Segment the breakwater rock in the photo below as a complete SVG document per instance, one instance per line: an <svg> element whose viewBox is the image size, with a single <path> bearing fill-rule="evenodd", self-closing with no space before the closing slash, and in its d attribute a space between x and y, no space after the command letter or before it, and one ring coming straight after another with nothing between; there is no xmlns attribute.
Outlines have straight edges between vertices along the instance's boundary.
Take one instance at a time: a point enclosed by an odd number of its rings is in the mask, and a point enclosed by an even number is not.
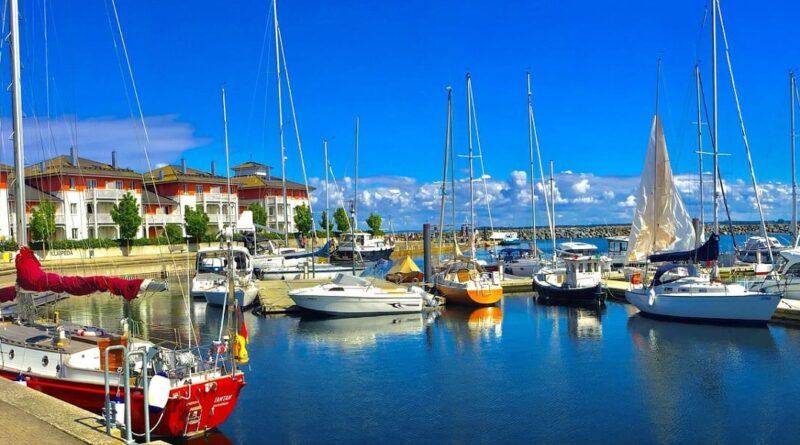
<svg viewBox="0 0 800 445"><path fill-rule="evenodd" d="M627 237L630 233L630 225L606 225L602 226L556 226L556 238L563 239L592 238L603 238L615 236L622 236ZM732 226L734 235L756 235L761 233L761 228L759 224L735 224ZM767 231L770 233L789 233L790 228L788 223L767 223ZM532 230L529 228L505 228L497 230L518 232L520 238L526 240L532 239ZM536 228L536 239L550 239L550 231L546 228ZM724 235L730 234L729 226L725 225L720 225L720 232ZM484 239L488 239L491 232L488 228L480 229ZM710 225L706 225L706 233L711 233L713 227Z"/></svg>

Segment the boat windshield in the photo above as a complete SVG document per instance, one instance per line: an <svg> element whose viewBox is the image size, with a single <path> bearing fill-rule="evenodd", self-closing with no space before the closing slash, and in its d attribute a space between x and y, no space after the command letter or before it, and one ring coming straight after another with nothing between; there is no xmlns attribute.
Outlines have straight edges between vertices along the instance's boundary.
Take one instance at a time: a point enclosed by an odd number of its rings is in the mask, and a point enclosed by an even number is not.
<svg viewBox="0 0 800 445"><path fill-rule="evenodd" d="M228 252L220 250L221 251L204 252L200 253L197 260L197 273L221 273L227 270L228 257L227 259ZM248 267L247 263L247 259L243 252L237 251L233 251L233 258L235 265L237 271L246 271Z"/></svg>
<svg viewBox="0 0 800 445"><path fill-rule="evenodd" d="M684 278L697 276L697 272L694 266L688 265L668 264L658 268L654 277L653 286L664 284Z"/></svg>

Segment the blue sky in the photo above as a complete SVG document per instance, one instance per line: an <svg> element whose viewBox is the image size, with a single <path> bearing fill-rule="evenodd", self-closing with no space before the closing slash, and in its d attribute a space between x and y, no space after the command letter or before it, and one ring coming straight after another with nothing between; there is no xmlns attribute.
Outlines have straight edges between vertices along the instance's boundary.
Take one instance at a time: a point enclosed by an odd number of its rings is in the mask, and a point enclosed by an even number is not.
<svg viewBox="0 0 800 445"><path fill-rule="evenodd" d="M394 218L394 226L416 228L421 222L438 220L435 186L441 171L447 85L454 87L456 151L466 152L465 72L471 72L496 224L529 224L530 197L520 172L527 171L525 72L532 72L534 104L544 159L554 159L559 176L559 222L566 224L630 222L629 195L636 189L653 113L656 59L662 56L661 111L675 173L685 175L684 195L691 213L699 212L692 173L696 172L693 65L699 59L710 98L710 24L700 30L708 1L636 2L429 1L375 2L301 0L279 3L278 11L309 175L316 186L324 173L321 160L322 139L331 138L331 163L348 195L353 171L354 118L361 118L362 215L372 210ZM278 166L274 45L268 1L198 2L116 1L145 115L151 127L151 164L174 162L185 156L192 167L207 168L212 159L223 162L220 87L227 84L232 163L250 159ZM68 3L47 1L51 126L47 125L42 1L22 2L25 108L28 121L27 155L30 162L66 151L75 140L83 156L105 159L112 148L120 151L123 165L144 169L141 131L129 109L130 94L108 18L110 2L78 0ZM788 71L798 66L800 55L792 41L799 6L790 1L770 2L770 7L740 0L722 3L738 87L759 181L764 183L769 218L789 218ZM720 147L732 155L721 160L722 174L741 195L733 213L744 219L754 219L748 174L724 59L720 52ZM285 115L289 178L302 179L287 107ZM7 54L3 55L0 77L7 84ZM0 154L0 162L11 162L8 143ZM479 206L479 224L489 224L484 206ZM9 116L9 100L3 100L0 115ZM459 158L459 171L467 168L463 158Z"/></svg>

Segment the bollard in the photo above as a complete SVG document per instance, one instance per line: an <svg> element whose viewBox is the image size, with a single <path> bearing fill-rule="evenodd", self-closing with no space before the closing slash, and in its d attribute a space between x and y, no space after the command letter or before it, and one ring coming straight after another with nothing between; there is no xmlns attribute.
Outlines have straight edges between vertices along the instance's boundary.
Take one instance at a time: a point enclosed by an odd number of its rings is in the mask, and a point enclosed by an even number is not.
<svg viewBox="0 0 800 445"><path fill-rule="evenodd" d="M431 226L428 222L423 225L423 260L425 281L430 283L432 280L431 247L431 241L430 230Z"/></svg>

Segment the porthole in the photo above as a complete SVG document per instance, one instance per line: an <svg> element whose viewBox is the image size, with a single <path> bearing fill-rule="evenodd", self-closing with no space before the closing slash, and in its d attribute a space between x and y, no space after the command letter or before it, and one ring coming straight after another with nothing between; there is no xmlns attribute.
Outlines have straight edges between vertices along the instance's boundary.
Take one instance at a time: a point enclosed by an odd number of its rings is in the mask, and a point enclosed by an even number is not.
<svg viewBox="0 0 800 445"><path fill-rule="evenodd" d="M13 360L15 356L15 353L13 349L11 349L8 354L9 360Z"/></svg>
<svg viewBox="0 0 800 445"><path fill-rule="evenodd" d="M42 359L42 366L45 367L49 364L49 360L47 356L44 356Z"/></svg>
<svg viewBox="0 0 800 445"><path fill-rule="evenodd" d="M60 375L61 367L60 365L56 365L56 373Z"/></svg>

